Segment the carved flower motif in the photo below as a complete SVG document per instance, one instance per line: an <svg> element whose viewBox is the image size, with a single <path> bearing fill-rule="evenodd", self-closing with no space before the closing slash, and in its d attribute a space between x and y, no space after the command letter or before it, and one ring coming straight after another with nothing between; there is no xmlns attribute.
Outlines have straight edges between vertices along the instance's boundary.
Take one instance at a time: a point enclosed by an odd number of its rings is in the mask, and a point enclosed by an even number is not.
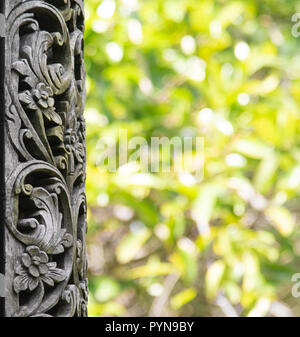
<svg viewBox="0 0 300 337"><path fill-rule="evenodd" d="M54 104L55 102L53 98L53 92L51 88L43 83L39 83L36 89L34 89L31 91L37 105L45 109L50 107L50 108L54 107Z"/></svg>
<svg viewBox="0 0 300 337"><path fill-rule="evenodd" d="M26 251L22 256L22 265L18 266L16 269L17 276L14 281L14 289L18 294L20 291L24 291L28 289L32 291L38 286L40 282L43 282L50 286L54 287L54 282L59 282L63 281L66 277L65 273L63 270L56 268L56 262L49 262L48 256L45 252L40 250L37 246L27 246Z"/></svg>
<svg viewBox="0 0 300 337"><path fill-rule="evenodd" d="M83 161L84 155L85 157L84 149L83 145L79 142L76 132L71 129L68 129L65 134L65 143L72 151L74 155L79 163L82 163Z"/></svg>
<svg viewBox="0 0 300 337"><path fill-rule="evenodd" d="M52 121L59 125L62 125L62 121L59 115L55 111L55 106L54 108L55 101L53 97L53 92L51 87L47 86L41 82L33 89L24 91L19 94L19 99L28 109L33 110L40 110L48 120Z"/></svg>

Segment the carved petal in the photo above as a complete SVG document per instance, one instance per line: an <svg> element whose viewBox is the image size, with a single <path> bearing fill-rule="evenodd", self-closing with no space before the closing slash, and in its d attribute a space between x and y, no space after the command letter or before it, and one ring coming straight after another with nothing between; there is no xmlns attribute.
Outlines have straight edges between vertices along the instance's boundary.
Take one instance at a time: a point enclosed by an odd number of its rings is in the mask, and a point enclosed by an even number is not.
<svg viewBox="0 0 300 337"><path fill-rule="evenodd" d="M29 75L30 73L28 69L28 63L23 60L21 61L17 61L13 63L13 69L14 69L20 73L21 75L26 76L24 75Z"/></svg>
<svg viewBox="0 0 300 337"><path fill-rule="evenodd" d="M62 244L58 244L55 248L52 253L55 254L59 254L64 252L64 246Z"/></svg>
<svg viewBox="0 0 300 337"><path fill-rule="evenodd" d="M31 91L34 98L39 99L41 98L41 94L39 90L35 89L34 89Z"/></svg>
<svg viewBox="0 0 300 337"><path fill-rule="evenodd" d="M53 108L50 108L43 110L43 112L47 119L55 122L56 124L61 125L62 125L62 121L59 115L55 112Z"/></svg>
<svg viewBox="0 0 300 337"><path fill-rule="evenodd" d="M49 96L53 96L53 89L52 91L51 87L47 86L46 88L45 86L45 91L47 92Z"/></svg>
<svg viewBox="0 0 300 337"><path fill-rule="evenodd" d="M33 265L31 265L28 270L31 275L35 277L38 277L39 275L39 271L37 267Z"/></svg>
<svg viewBox="0 0 300 337"><path fill-rule="evenodd" d="M37 278L30 278L29 281L29 290L32 291L37 287L39 283L39 279Z"/></svg>
<svg viewBox="0 0 300 337"><path fill-rule="evenodd" d="M15 269L17 275L21 275L22 276L27 275L27 273L24 268L20 265L17 265Z"/></svg>
<svg viewBox="0 0 300 337"><path fill-rule="evenodd" d="M47 109L48 108L48 104L47 103L44 99L40 99L39 98L38 103L42 108Z"/></svg>
<svg viewBox="0 0 300 337"><path fill-rule="evenodd" d="M41 251L39 256L40 258L41 263L47 263L48 262L48 258L47 254L43 251Z"/></svg>
<svg viewBox="0 0 300 337"><path fill-rule="evenodd" d="M67 248L71 247L73 243L73 236L71 234L67 233L65 233L65 234L61 243L62 243L63 246Z"/></svg>
<svg viewBox="0 0 300 337"><path fill-rule="evenodd" d="M38 108L36 104L32 101L28 106L29 109L34 110L38 110Z"/></svg>
<svg viewBox="0 0 300 337"><path fill-rule="evenodd" d="M27 89L27 91L20 93L19 96L20 101L26 104L30 104L28 103L32 102L32 98L29 91Z"/></svg>
<svg viewBox="0 0 300 337"><path fill-rule="evenodd" d="M66 277L65 271L57 268L50 268L48 274L48 276L52 278L54 281L59 282L63 281Z"/></svg>
<svg viewBox="0 0 300 337"><path fill-rule="evenodd" d="M51 97L49 97L47 102L49 107L53 107L55 102L55 100Z"/></svg>
<svg viewBox="0 0 300 337"><path fill-rule="evenodd" d="M54 286L54 282L50 277L45 275L46 276L42 276L41 278L43 282L52 287Z"/></svg>
<svg viewBox="0 0 300 337"><path fill-rule="evenodd" d="M22 256L22 261L25 266L28 267L31 265L31 259L29 255L30 254L24 253Z"/></svg>
<svg viewBox="0 0 300 337"><path fill-rule="evenodd" d="M24 290L28 289L28 285L29 281L28 276L17 276L14 280L14 284L13 282L15 292L18 294L21 291L26 291Z"/></svg>
<svg viewBox="0 0 300 337"><path fill-rule="evenodd" d="M41 255L40 254L40 249L36 246L28 246L26 250L30 255L32 257Z"/></svg>
<svg viewBox="0 0 300 337"><path fill-rule="evenodd" d="M41 82L41 84L40 82L37 86L37 88L39 91L43 91L46 90L46 85L45 84Z"/></svg>
<svg viewBox="0 0 300 337"><path fill-rule="evenodd" d="M38 268L39 268L39 270L40 274L44 275L47 274L48 270L48 268L46 264L40 264Z"/></svg>

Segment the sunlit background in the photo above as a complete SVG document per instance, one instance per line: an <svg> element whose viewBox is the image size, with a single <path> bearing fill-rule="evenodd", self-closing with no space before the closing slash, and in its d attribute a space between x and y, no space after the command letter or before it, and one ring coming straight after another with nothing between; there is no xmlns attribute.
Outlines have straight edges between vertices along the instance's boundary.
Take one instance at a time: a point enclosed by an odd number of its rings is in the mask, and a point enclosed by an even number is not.
<svg viewBox="0 0 300 337"><path fill-rule="evenodd" d="M293 37L291 16L300 11L300 2L295 0L251 0L245 1L221 0L85 0L86 24L85 55L87 74L87 102L86 111L88 164L87 168L89 283L90 291L89 316L300 316L300 298L296 297L297 278L292 280L293 275L300 272L300 232L299 227L300 205L300 38ZM127 129L128 137L141 136L148 140L152 137L205 137L205 173L202 182L196 182L194 169L179 173L160 173L142 172L135 166L123 165L115 172L110 172L105 165L96 165L99 149L97 145L101 137L108 136L118 140L119 129Z"/></svg>

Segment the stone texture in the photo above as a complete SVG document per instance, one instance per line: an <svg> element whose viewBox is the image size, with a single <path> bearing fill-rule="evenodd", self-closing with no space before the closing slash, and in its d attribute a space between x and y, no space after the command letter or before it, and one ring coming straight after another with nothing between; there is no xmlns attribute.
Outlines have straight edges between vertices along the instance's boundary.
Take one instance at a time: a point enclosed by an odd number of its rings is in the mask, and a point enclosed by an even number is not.
<svg viewBox="0 0 300 337"><path fill-rule="evenodd" d="M0 207L0 217L1 221L0 230L0 273L3 281L4 269L5 262L4 259L4 253L5 249L4 244L4 234L5 212L4 214L5 206L5 192L4 169L4 144L5 140L4 135L4 82L4 53L5 47L3 34L0 37L0 91L0 153ZM4 316L4 298L0 296L0 317ZM4 2L0 0L0 15L4 18ZM4 29L2 29L2 34L3 32Z"/></svg>
<svg viewBox="0 0 300 337"><path fill-rule="evenodd" d="M85 244L86 223L85 170L86 161L84 109L85 97L85 73L83 59L83 41L84 21L82 0L58 0L38 1L6 0L5 83L5 189L5 271L6 283L5 316L87 316L87 281L86 276L87 264Z"/></svg>

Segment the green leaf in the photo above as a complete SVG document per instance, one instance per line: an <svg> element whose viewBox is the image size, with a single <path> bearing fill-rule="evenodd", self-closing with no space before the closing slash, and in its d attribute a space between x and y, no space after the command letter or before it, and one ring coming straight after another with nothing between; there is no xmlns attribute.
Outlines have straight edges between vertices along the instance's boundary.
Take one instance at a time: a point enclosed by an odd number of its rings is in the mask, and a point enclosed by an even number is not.
<svg viewBox="0 0 300 337"><path fill-rule="evenodd" d="M193 288L188 288L178 293L171 298L171 306L175 309L179 309L186 304L193 300L197 295L197 291Z"/></svg>

